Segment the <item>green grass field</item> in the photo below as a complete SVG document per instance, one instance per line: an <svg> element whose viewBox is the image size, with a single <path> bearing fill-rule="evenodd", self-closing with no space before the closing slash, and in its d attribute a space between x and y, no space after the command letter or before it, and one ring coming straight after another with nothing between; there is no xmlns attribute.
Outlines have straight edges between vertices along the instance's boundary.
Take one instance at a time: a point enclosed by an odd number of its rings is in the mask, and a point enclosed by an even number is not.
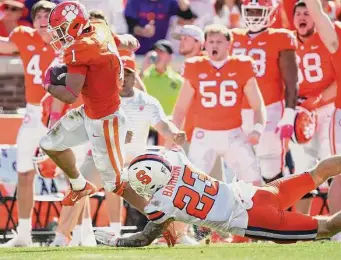
<svg viewBox="0 0 341 260"><path fill-rule="evenodd" d="M341 244L328 242L313 242L311 243L299 243L291 245L280 245L265 243L212 245L195 247L182 247L178 246L170 249L163 247L151 247L136 249L121 249L105 247L85 248L56 248L40 247L26 248L0 249L0 259L10 260L11 259L36 260L51 260L88 259L116 259L114 260L122 259L127 260L136 259L147 260L169 260L173 259L188 260L198 260L202 259L215 260L219 259L230 260L236 259L245 260L316 260L341 260Z"/></svg>

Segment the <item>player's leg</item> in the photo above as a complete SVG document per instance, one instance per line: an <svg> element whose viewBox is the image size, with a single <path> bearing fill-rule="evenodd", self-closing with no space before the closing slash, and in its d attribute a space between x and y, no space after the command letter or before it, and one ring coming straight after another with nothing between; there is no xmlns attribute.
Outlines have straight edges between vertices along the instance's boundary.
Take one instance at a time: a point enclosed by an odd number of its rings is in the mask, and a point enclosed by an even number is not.
<svg viewBox="0 0 341 260"><path fill-rule="evenodd" d="M242 180L245 182L252 182L253 184L258 186L261 185L262 179L257 159L252 148L250 144L247 143L247 139L245 134L239 127L238 129L232 130L227 131L224 139L226 140L226 146L224 152L224 159L226 164L231 171L235 173L238 180Z"/></svg>
<svg viewBox="0 0 341 260"><path fill-rule="evenodd" d="M63 206L60 213L59 222L58 226L56 230L56 236L51 246L67 246L72 238L75 243L75 238L78 242L72 245L80 244L82 237L81 226L83 222L83 213L86 218L91 220L91 216L86 213L86 207L90 208L88 199L85 199L88 197L83 197L73 206ZM95 166L91 155L87 155L84 160L80 167L80 171L86 180L89 181L98 187L101 187L99 173ZM73 233L80 233L80 235L76 238L74 236L70 236L72 231L77 231ZM80 225L77 229L76 225Z"/></svg>
<svg viewBox="0 0 341 260"><path fill-rule="evenodd" d="M265 129L260 139L259 144L255 147L255 151L258 158L262 176L265 182L269 182L272 180L284 177L282 172L284 167L286 148L286 144L280 140L279 135L275 133L277 125L281 118L283 109L283 105L281 101L273 104L266 106L267 114L267 121Z"/></svg>
<svg viewBox="0 0 341 260"><path fill-rule="evenodd" d="M284 211L278 208L278 202L276 196L271 192L266 189L262 190L260 188L253 197L253 207L248 212L248 225L245 234L247 237L261 240L270 240L279 243L293 243L300 240L312 240L316 238L318 230L318 221L312 217L300 213Z"/></svg>
<svg viewBox="0 0 341 260"><path fill-rule="evenodd" d="M32 158L39 144L40 138L48 131L41 121L41 107L35 106L28 104L26 108L26 114L18 133L16 142L17 146L17 160L16 158L18 175L17 194L18 216L19 221L17 230L18 236L14 239L5 244L5 246L27 246L31 244L31 234L32 224L31 217L34 204L34 191L33 184L35 176L35 172L32 160Z"/></svg>
<svg viewBox="0 0 341 260"><path fill-rule="evenodd" d="M330 127L330 139L331 153L334 154L341 154L341 123L340 125L341 119L341 109L335 109L332 115ZM329 209L331 214L333 214L341 210L341 205L340 201L341 193L341 176L337 176L333 178L331 185L329 189L328 197L329 201ZM335 236L335 240L341 241L341 235Z"/></svg>
<svg viewBox="0 0 341 260"><path fill-rule="evenodd" d="M76 158L73 152L70 148L84 144L89 140L84 121L85 115L83 106L82 106L72 110L62 117L42 139L41 138L40 145L41 147L57 165L69 178L72 189L64 199L62 204L68 206L74 205L81 197L94 193L96 188L90 183L86 181L79 171L76 164Z"/></svg>
<svg viewBox="0 0 341 260"><path fill-rule="evenodd" d="M216 151L217 145L223 140L219 140L219 133L216 131L210 131L199 128L194 128L193 134L189 148L188 158L193 165L199 169L207 173L211 173L215 161L217 156Z"/></svg>
<svg viewBox="0 0 341 260"><path fill-rule="evenodd" d="M334 156L325 159L321 161L312 169L303 174L297 175L292 175L288 177L279 179L270 183L265 186L265 189L272 192L276 197L279 209L285 210L293 205L297 201L302 198L305 194L314 189L323 183L330 178L336 176L341 173L341 156Z"/></svg>

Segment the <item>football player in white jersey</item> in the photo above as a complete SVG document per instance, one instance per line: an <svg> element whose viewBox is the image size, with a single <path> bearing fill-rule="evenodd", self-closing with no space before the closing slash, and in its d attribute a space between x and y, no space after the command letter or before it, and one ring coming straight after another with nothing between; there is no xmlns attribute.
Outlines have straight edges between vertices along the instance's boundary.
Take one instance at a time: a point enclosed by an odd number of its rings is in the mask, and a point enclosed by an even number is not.
<svg viewBox="0 0 341 260"><path fill-rule="evenodd" d="M322 160L311 170L302 174L279 179L261 187L239 181L228 184L218 181L199 171L193 166L182 152L176 151L168 151L155 153L145 153L137 157L131 162L126 171L126 178L135 191L142 196L150 198L149 204L145 207L145 213L151 221L147 225L143 231L126 238L122 238L113 233L103 230L98 230L95 234L97 241L110 246L127 247L136 247L148 245L163 232L161 227L151 227L152 223L168 225L175 220L216 229L220 234L225 235L229 233L281 243L293 243L299 241L313 240L317 238L328 238L341 230L341 211L331 216L309 216L294 212L285 211L304 195L324 182L329 178L338 175L341 171L341 156L335 156Z"/></svg>
<svg viewBox="0 0 341 260"><path fill-rule="evenodd" d="M133 87L135 84L136 65L134 60L131 56L127 56L120 52L122 62L124 67L124 82L123 87L120 93L122 105L122 107L127 117L127 129L134 134L127 139L124 147L125 151L125 159L128 163L138 155L144 152L147 147L147 140L150 127L154 127L170 145L182 145L186 137L184 132L177 129L167 118L160 104L155 98L140 90ZM88 246L89 237L82 233L76 225L86 227L91 219L89 212L89 199L85 197L72 207L63 207L56 232L56 236L51 246L56 246L79 245ZM106 197L109 207L116 210L109 210L110 227L112 231L119 233L121 228L120 221L120 217L121 199L113 193L106 193ZM90 150L80 170L85 178L93 183L98 187L101 187L100 175L96 168ZM70 236L73 230L73 237Z"/></svg>

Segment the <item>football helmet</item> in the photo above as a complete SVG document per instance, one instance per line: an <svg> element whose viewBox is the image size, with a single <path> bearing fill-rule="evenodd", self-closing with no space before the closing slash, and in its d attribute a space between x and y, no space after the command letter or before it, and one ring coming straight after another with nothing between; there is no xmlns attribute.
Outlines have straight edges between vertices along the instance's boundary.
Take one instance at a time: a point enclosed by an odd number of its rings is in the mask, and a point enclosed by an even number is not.
<svg viewBox="0 0 341 260"><path fill-rule="evenodd" d="M300 144L304 144L310 141L314 135L316 131L317 125L317 116L316 112L312 112L302 107L298 106L296 106L296 114L294 122L294 133L292 136L292 141L295 143Z"/></svg>
<svg viewBox="0 0 341 260"><path fill-rule="evenodd" d="M47 156L41 148L37 148L34 156L33 157L33 162L36 172L40 177L47 178L53 178L57 176L56 170L57 166L54 161Z"/></svg>
<svg viewBox="0 0 341 260"><path fill-rule="evenodd" d="M87 28L90 24L89 14L85 8L81 3L72 1L64 1L56 6L51 12L49 16L48 23L48 28L52 38L51 45L56 51L64 50L71 45L77 37L81 34L83 30Z"/></svg>
<svg viewBox="0 0 341 260"><path fill-rule="evenodd" d="M248 29L253 32L257 32L269 27L275 22L275 18L277 10L279 5L278 0L244 0L242 6L242 17L245 24ZM252 10L259 10L259 15L256 15L254 12L250 13L248 12Z"/></svg>
<svg viewBox="0 0 341 260"><path fill-rule="evenodd" d="M136 192L138 194L145 197L151 197L158 190L164 186L170 181L171 177L171 171L172 169L170 164L162 155L154 153L148 153L139 156L134 159L129 165L127 170L128 180L130 185Z"/></svg>

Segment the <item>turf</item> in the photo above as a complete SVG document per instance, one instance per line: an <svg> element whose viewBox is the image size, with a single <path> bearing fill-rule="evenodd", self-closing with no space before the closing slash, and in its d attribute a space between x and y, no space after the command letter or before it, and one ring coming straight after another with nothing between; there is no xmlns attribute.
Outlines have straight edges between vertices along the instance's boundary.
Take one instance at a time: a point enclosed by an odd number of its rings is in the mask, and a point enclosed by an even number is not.
<svg viewBox="0 0 341 260"><path fill-rule="evenodd" d="M178 246L170 249L163 247L151 247L135 249L121 249L105 247L85 248L50 248L46 247L26 248L0 249L0 259L47 260L92 259L121 259L128 260L132 259L151 260L170 260L174 259L185 260L198 260L203 259L214 260L218 259L231 260L235 259L248 260L316 260L337 260L341 259L341 244L328 242L314 242L310 243L300 243L289 245L280 245L264 243L214 245L194 247L182 247Z"/></svg>

